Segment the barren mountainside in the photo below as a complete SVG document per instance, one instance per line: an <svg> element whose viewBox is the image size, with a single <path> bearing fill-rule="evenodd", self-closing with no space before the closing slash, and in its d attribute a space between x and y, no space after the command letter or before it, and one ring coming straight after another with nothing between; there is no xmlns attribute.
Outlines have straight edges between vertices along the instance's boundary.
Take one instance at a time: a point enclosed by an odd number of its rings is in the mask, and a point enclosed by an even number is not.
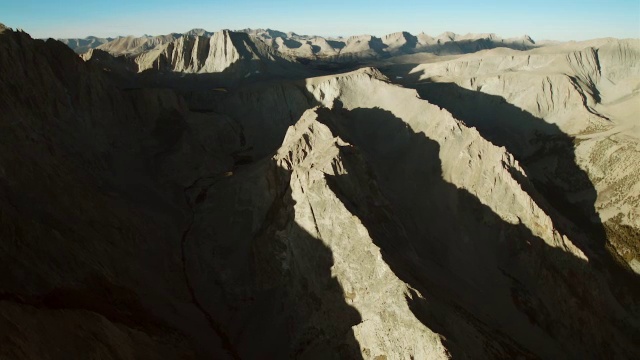
<svg viewBox="0 0 640 360"><path fill-rule="evenodd" d="M201 29L167 37L119 38L92 48L80 56L62 41L32 39L28 34L0 26L0 70L0 98L0 343L0 359L67 359L71 357L109 359L547 359L632 359L640 357L640 186L638 156L640 149L640 40L630 39L536 46L530 38L502 39L492 34L462 36L448 33L435 37L400 32L380 38L367 35L333 39L267 30L207 32Z"/></svg>

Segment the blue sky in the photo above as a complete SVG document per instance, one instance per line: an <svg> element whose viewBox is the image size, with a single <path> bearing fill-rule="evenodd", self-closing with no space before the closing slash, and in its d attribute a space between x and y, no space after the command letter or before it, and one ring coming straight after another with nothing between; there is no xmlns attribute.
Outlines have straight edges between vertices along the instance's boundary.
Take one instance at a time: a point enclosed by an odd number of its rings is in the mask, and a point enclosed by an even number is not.
<svg viewBox="0 0 640 360"><path fill-rule="evenodd" d="M425 32L434 36L448 30L458 33L494 33L506 37L528 34L535 39L580 40L601 37L640 37L640 0L568 0L514 1L498 0L480 1L460 0L456 1L372 0L368 1L328 0L274 0L270 1L244 0L195 0L184 2L177 0L114 0L108 1L78 0L0 0L0 22L11 27L24 29L34 37L82 37L93 35L101 37L123 35L162 34L185 31L197 27L213 31L221 29L266 28L325 36L367 34L381 35L402 30L414 33Z"/></svg>

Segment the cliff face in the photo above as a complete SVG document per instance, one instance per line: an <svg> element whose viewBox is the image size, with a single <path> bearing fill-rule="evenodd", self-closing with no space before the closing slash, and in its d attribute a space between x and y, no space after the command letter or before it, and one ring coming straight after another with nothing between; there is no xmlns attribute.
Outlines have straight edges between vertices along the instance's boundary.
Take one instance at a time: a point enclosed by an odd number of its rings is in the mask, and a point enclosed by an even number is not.
<svg viewBox="0 0 640 360"><path fill-rule="evenodd" d="M135 60L139 67L139 72L151 68L188 73L207 72L222 72L241 59L247 61L260 59L259 51L252 51L248 36L242 37L225 30L216 33L211 37L195 36L183 37L167 44L162 48L138 56ZM265 54L270 61L269 56Z"/></svg>
<svg viewBox="0 0 640 360"><path fill-rule="evenodd" d="M244 33L238 33L227 30L222 30L210 36L202 35L186 35L154 42L146 38L141 44L135 42L129 46L125 44L109 44L96 48L108 52L130 67L134 67L136 72L142 72L146 70L186 74L203 73L233 73L228 76L240 79L252 76L259 77L262 72L277 75L286 71L285 66L291 71L298 71L295 60L279 53L256 38L252 38ZM82 56L87 60L94 59L93 50ZM142 45L146 47L141 50Z"/></svg>
<svg viewBox="0 0 640 360"><path fill-rule="evenodd" d="M82 357L119 358L396 358L400 359L483 358L634 358L640 351L633 341L639 334L636 282L618 276L590 241L589 235L535 187L527 164L520 163L508 149L485 139L481 128L473 129L447 111L420 98L418 92L398 86L373 68L301 81L272 81L223 91L213 90L125 89L115 86L98 62L84 62L60 42L32 40L27 34L3 30L0 34L0 67L15 69L0 76L0 202L0 357L27 359ZM210 38L185 37L163 48L151 63L184 72L225 71L239 62L281 59L246 38L223 32ZM601 73L584 72L583 79L603 82Z"/></svg>

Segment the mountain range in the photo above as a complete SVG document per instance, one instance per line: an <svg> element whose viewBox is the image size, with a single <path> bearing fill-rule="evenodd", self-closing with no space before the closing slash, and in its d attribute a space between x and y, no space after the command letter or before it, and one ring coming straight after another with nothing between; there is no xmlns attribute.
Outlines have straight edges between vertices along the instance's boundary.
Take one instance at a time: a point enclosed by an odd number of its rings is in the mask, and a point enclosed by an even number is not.
<svg viewBox="0 0 640 360"><path fill-rule="evenodd" d="M436 37L421 33L415 36L407 32L399 32L387 35L381 38L370 35L330 38L318 36L299 35L292 32L285 33L280 31L268 29L244 29L237 31L222 30L223 33L244 33L267 44L281 53L300 58L308 59L338 61L387 57L393 55L426 52L441 54L459 54L497 47L506 47L524 50L535 47L535 42L527 35L520 38L503 39L494 34L472 34L462 35L446 32ZM184 33L173 33L168 35L135 37L131 36L103 39L92 37L81 39L59 39L78 53L84 53L90 49L97 48L108 52L114 55L135 54L150 50L162 44L173 42L184 37L212 37L217 33L199 29L193 29Z"/></svg>
<svg viewBox="0 0 640 360"><path fill-rule="evenodd" d="M633 359L640 357L640 125L640 39L598 39L584 42L535 44L530 38L503 40L494 35L413 35L403 32L381 37L322 38L268 30L218 31L195 29L185 34L78 41L41 40L0 25L0 70L0 101L0 339L0 358L5 359L405 359Z"/></svg>

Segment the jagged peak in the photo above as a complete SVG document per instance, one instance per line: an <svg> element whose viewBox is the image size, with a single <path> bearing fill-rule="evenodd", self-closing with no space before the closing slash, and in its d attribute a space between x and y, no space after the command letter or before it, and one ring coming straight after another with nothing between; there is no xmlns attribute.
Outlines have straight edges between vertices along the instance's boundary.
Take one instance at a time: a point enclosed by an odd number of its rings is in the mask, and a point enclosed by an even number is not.
<svg viewBox="0 0 640 360"><path fill-rule="evenodd" d="M221 38L226 39L235 43L234 41L250 41L255 43L254 39L258 39L260 38L250 34L242 31L236 31L228 29L223 29L213 33L211 37L221 39Z"/></svg>
<svg viewBox="0 0 640 360"><path fill-rule="evenodd" d="M115 56L114 56L108 52L102 49L97 48L93 48L88 50L84 53L79 55L84 61L95 60L101 60L108 59L110 60L115 58Z"/></svg>
<svg viewBox="0 0 640 360"><path fill-rule="evenodd" d="M363 35L358 35L350 36L347 40L347 42L358 41L370 41L377 38L377 37L367 34L361 34Z"/></svg>
<svg viewBox="0 0 640 360"><path fill-rule="evenodd" d="M310 162L321 166L330 164L339 154L338 146L348 146L349 144L334 134L321 118L322 114L327 114L329 109L316 106L316 107L306 110L297 122L288 128L281 146L274 157L281 167L292 169L299 166L306 167Z"/></svg>
<svg viewBox="0 0 640 360"><path fill-rule="evenodd" d="M388 34L384 36L384 39L397 38L403 37L406 38L412 37L414 36L410 33L406 31L398 31L400 32L396 32Z"/></svg>
<svg viewBox="0 0 640 360"><path fill-rule="evenodd" d="M438 38L446 38L450 40L454 40L457 36L458 35L454 33L449 31L446 31L436 37Z"/></svg>
<svg viewBox="0 0 640 360"><path fill-rule="evenodd" d="M336 75L329 75L328 77L344 78L345 77L352 77L356 75L367 75L378 80L387 81L389 80L381 71L374 67L364 67L353 71L342 74Z"/></svg>
<svg viewBox="0 0 640 360"><path fill-rule="evenodd" d="M356 73L360 73L372 76L373 77L380 80L388 80L388 78L378 69L374 67L367 67L356 70Z"/></svg>
<svg viewBox="0 0 640 360"><path fill-rule="evenodd" d="M194 28L184 33L184 35L189 36L191 35L196 36L210 36L215 32L211 32L206 30L202 28Z"/></svg>
<svg viewBox="0 0 640 360"><path fill-rule="evenodd" d="M523 35L522 39L529 42L533 44L535 44L535 42L529 35L525 34L526 35Z"/></svg>
<svg viewBox="0 0 640 360"><path fill-rule="evenodd" d="M376 68L374 67L364 67L350 72L334 75L329 75L306 79L308 90L313 93L316 86L322 84L328 80L331 81L337 80L344 81L351 79L361 78L365 76L370 79L373 79L385 82L389 82L389 79ZM327 93L321 96L322 100L327 100L323 103L328 107L332 107L328 104L330 104L335 96L329 96ZM337 96L338 90L331 92Z"/></svg>
<svg viewBox="0 0 640 360"><path fill-rule="evenodd" d="M240 32L256 36L262 36L266 38L285 37L285 38L289 35L286 33L278 30L267 28L266 29L260 28L256 29L248 28L244 28L246 29L237 30L237 32Z"/></svg>
<svg viewBox="0 0 640 360"><path fill-rule="evenodd" d="M468 33L464 35L455 34L453 41L454 40L492 40L501 40L501 39L497 34L493 33Z"/></svg>

